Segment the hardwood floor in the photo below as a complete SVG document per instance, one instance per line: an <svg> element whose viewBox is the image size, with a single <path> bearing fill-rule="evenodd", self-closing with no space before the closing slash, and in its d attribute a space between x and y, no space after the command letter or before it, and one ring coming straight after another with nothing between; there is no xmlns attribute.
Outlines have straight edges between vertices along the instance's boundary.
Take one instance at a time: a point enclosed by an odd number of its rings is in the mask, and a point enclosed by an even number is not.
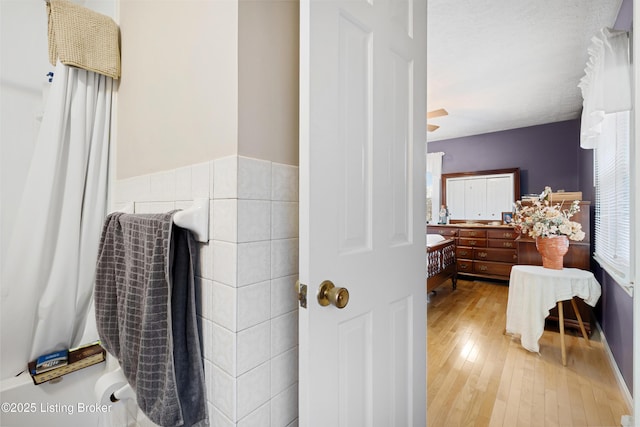
<svg viewBox="0 0 640 427"><path fill-rule="evenodd" d="M439 288L428 304L427 339L428 344L427 387L428 427L470 426L562 426L620 426L621 416L631 413L624 400L596 331L591 338L591 347L587 346L578 331L566 330L567 367L562 367L559 333L545 330L540 342L540 354L531 353L521 347L519 338L504 334L508 288L505 283L458 280L457 290L452 291L449 281Z"/></svg>

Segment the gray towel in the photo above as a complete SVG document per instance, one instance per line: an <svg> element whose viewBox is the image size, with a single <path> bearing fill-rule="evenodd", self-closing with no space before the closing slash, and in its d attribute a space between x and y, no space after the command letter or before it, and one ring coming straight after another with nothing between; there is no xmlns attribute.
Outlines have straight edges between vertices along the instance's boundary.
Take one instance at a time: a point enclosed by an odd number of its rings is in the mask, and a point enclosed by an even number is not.
<svg viewBox="0 0 640 427"><path fill-rule="evenodd" d="M115 213L108 216L103 228L96 272L95 305L98 330L103 346L118 359L127 379L136 392L138 404L150 420L161 426L208 426L204 373L196 315L194 279L195 242L190 232L173 225L173 213L141 215Z"/></svg>

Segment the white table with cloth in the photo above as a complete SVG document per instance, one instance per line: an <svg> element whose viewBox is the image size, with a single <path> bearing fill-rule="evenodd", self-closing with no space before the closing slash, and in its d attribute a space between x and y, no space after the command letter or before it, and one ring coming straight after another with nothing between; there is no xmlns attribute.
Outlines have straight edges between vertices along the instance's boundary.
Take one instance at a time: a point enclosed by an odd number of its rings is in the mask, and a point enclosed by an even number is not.
<svg viewBox="0 0 640 427"><path fill-rule="evenodd" d="M590 271L571 268L565 268L561 270L546 269L541 266L525 265L517 265L512 267L509 284L509 291L507 309L506 332L512 334L519 334L521 338L521 343L524 348L532 352L539 352L539 346L538 341L543 334L545 319L549 314L551 309L559 302L567 300L572 300L575 295L591 306L595 306L601 295L601 286ZM561 337L564 356L564 325L561 321ZM586 339L586 333L583 328L583 333Z"/></svg>

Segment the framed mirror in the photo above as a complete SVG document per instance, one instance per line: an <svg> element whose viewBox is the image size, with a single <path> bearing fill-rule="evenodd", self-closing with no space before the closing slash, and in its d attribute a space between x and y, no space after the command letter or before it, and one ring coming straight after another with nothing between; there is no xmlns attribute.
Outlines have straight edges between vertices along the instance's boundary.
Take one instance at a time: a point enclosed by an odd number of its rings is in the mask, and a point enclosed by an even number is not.
<svg viewBox="0 0 640 427"><path fill-rule="evenodd" d="M513 211L514 202L520 199L520 172L518 168L502 169L442 174L442 204L448 207L451 220L473 222L502 222L502 213Z"/></svg>

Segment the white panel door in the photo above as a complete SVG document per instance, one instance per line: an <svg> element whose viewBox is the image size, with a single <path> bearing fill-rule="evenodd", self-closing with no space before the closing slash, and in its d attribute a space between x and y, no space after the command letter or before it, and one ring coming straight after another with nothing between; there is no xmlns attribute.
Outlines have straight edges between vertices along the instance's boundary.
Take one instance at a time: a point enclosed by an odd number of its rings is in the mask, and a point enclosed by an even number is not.
<svg viewBox="0 0 640 427"><path fill-rule="evenodd" d="M447 194L446 199L448 208L452 219L469 219L466 217L465 202L465 179L449 179L447 185Z"/></svg>
<svg viewBox="0 0 640 427"><path fill-rule="evenodd" d="M425 202L426 0L301 0L300 145L300 280L307 288L307 307L299 310L299 403L300 425L316 427L399 426L424 426L426 422L426 371ZM345 309L319 305L315 293L325 279L349 290L350 299Z"/></svg>
<svg viewBox="0 0 640 427"><path fill-rule="evenodd" d="M496 176L494 177L487 178L486 190L487 210L486 208L487 219L501 221L502 217L502 212L509 212L513 211L514 184L512 176Z"/></svg>
<svg viewBox="0 0 640 427"><path fill-rule="evenodd" d="M465 219L472 220L479 220L486 219L486 179L484 178L470 178L465 180Z"/></svg>

